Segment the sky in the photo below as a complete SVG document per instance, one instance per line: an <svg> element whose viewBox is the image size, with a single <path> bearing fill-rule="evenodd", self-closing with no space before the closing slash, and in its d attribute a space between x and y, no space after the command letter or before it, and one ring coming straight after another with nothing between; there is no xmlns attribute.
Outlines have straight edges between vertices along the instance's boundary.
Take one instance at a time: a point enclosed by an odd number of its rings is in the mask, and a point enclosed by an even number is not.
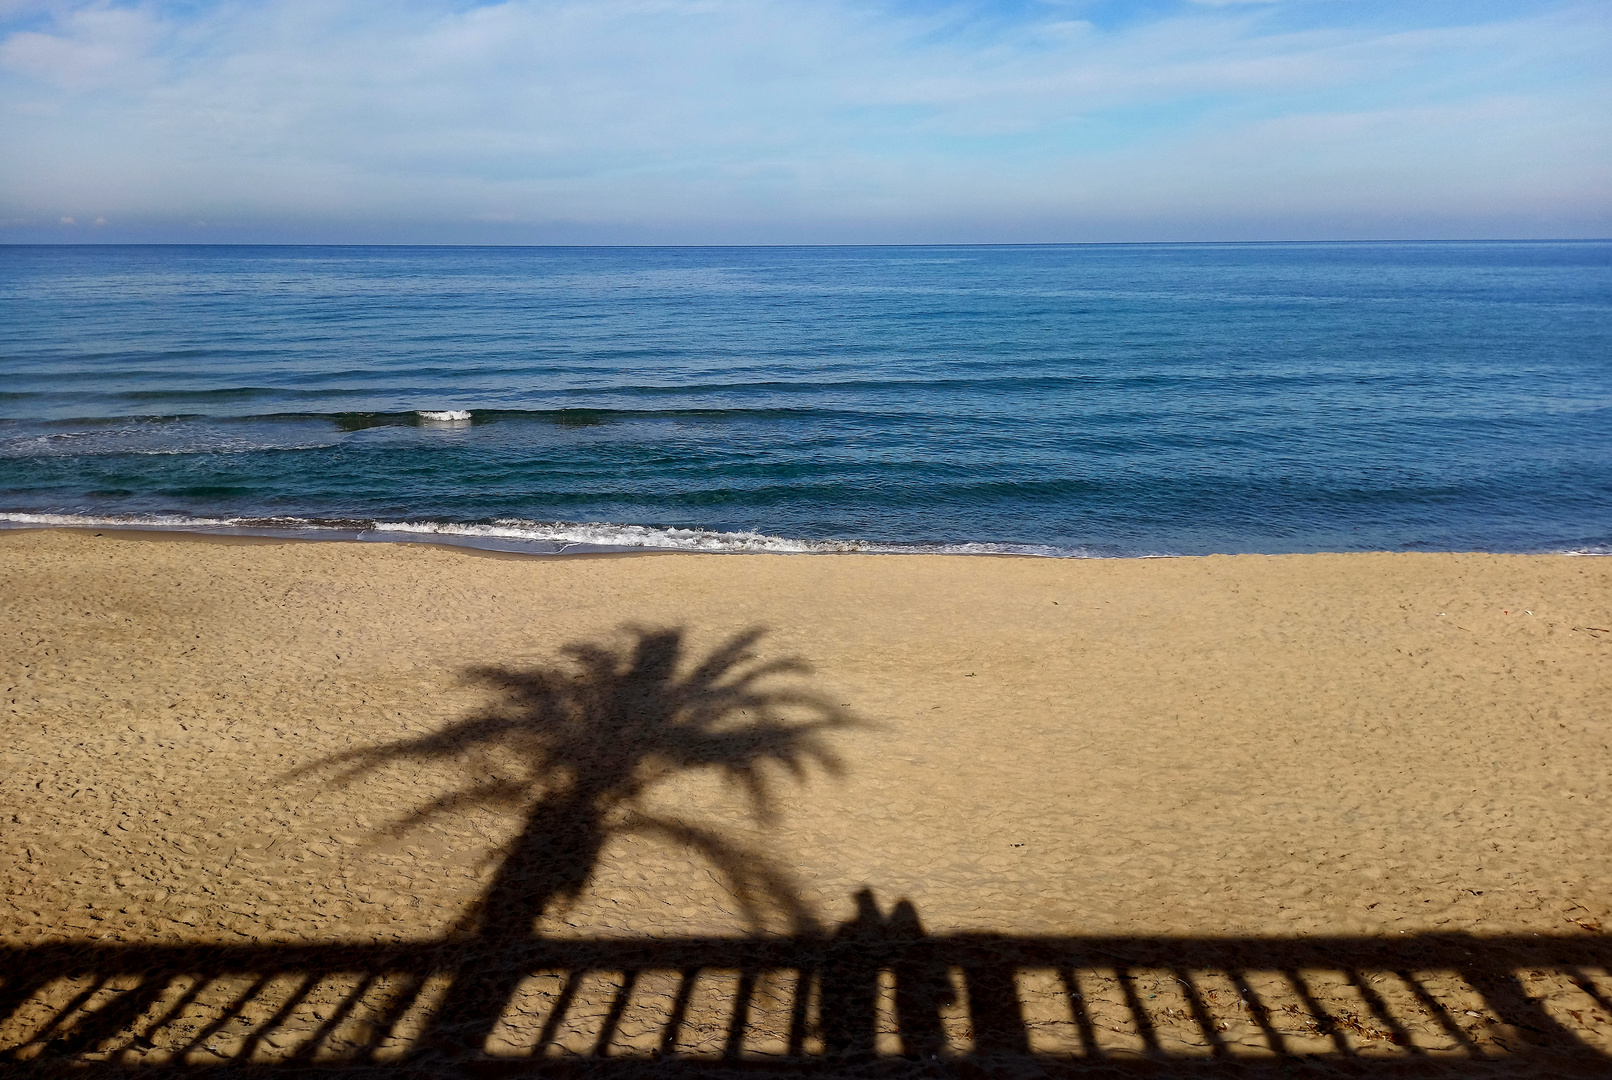
<svg viewBox="0 0 1612 1080"><path fill-rule="evenodd" d="M205 242L589 244L995 243L1356 239L1577 238L1612 237L1612 4L1604 0L952 0L261 0L114 2L0 0L0 242Z"/></svg>

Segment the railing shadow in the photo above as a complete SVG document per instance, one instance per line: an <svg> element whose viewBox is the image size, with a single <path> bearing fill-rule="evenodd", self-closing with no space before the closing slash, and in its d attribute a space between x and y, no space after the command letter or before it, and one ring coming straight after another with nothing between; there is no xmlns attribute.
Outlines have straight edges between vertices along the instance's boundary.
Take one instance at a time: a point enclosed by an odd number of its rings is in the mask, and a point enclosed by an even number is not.
<svg viewBox="0 0 1612 1080"><path fill-rule="evenodd" d="M858 918L832 934L664 939L529 940L505 960L520 974L481 1046L444 1045L429 1038L458 981L477 979L481 955L473 943L362 947L53 945L0 951L0 1057L12 1071L58 1075L140 1071L541 1073L545 1075L707 1075L722 1071L875 1075L1044 1075L1291 1076L1295 1069L1356 1076L1612 1076L1612 942L1599 935L1483 937L1461 934L1292 938L1059 937L925 934L909 904L885 916L865 893Z"/></svg>

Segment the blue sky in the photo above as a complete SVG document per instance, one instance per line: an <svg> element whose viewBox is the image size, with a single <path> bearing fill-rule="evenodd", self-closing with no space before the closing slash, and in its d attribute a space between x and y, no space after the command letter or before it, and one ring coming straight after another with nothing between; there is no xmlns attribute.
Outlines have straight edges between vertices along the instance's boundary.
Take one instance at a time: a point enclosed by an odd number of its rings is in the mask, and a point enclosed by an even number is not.
<svg viewBox="0 0 1612 1080"><path fill-rule="evenodd" d="M142 3L0 0L0 242L922 243L1612 236L1612 3L1588 2L1309 0L521 0L486 4L424 0L251 0Z"/></svg>

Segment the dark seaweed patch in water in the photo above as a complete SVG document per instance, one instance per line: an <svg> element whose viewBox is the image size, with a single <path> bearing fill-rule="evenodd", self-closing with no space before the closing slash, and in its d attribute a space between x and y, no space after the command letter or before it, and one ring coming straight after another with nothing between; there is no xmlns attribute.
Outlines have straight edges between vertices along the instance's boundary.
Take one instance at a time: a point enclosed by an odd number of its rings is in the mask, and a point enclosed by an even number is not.
<svg viewBox="0 0 1612 1080"><path fill-rule="evenodd" d="M162 490L157 494L179 498L197 499L237 497L258 494L254 488L242 486L220 485L195 485Z"/></svg>
<svg viewBox="0 0 1612 1080"><path fill-rule="evenodd" d="M379 427L404 426L412 422L412 418L390 413L347 413L335 415L333 419L338 430L345 432L354 432Z"/></svg>
<svg viewBox="0 0 1612 1080"><path fill-rule="evenodd" d="M602 426L607 423L610 417L606 410L583 409L561 409L550 414L551 422L558 426L569 428Z"/></svg>

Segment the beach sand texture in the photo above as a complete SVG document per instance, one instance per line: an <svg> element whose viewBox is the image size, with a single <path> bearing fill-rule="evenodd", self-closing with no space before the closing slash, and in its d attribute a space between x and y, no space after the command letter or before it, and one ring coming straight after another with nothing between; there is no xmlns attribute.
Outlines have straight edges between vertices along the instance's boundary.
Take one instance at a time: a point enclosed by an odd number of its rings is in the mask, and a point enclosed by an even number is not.
<svg viewBox="0 0 1612 1080"><path fill-rule="evenodd" d="M1612 561L1591 557L1383 554L1124 560L844 556L503 557L428 546L186 540L108 532L0 532L0 703L6 726L0 942L22 950L61 941L241 945L471 941L489 925L477 898L504 888L514 855L562 868L532 867L544 940L661 939L826 931L873 910L916 917L930 936L1273 938L1463 934L1602 938L1612 919ZM1587 988L1553 984L1536 993L1585 1044L1612 1054L1612 976L1591 968ZM670 689L712 710L713 729L638 747L643 716L603 737L586 709L661 708ZM1403 1047L1405 1037L1362 1020L1353 1034L1293 1029L1290 1045ZM1464 1036L1430 1020L1410 1033L1436 1049L1490 1038L1478 1007ZM543 743L510 743L504 720L545 707L555 726ZM0 1025L0 1045L44 1044L24 1008ZM766 781L766 813L719 769ZM1257 1050L1261 1026L1252 1015L1225 1037ZM757 674L742 697L721 689L769 662L799 662ZM526 824L535 805L551 818L535 839ZM78 984L42 989L38 1011ZM564 794L583 776L591 802ZM530 978L520 993L558 995ZM1160 1031L1178 1018L1157 1004Z"/></svg>

